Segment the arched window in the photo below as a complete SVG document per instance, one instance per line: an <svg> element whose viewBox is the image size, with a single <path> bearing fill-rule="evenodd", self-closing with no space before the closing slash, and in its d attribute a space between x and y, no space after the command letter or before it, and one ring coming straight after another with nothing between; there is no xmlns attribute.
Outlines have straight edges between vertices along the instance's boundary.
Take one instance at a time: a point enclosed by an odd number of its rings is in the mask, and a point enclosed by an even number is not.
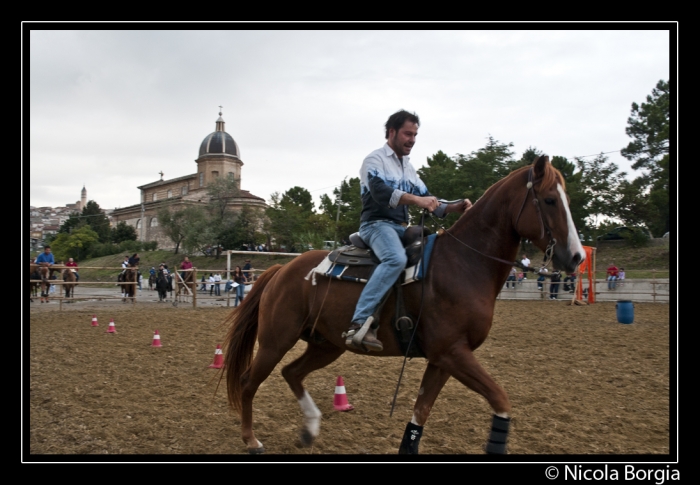
<svg viewBox="0 0 700 485"><path fill-rule="evenodd" d="M219 177L219 172L217 171L212 171L212 179L215 179Z"/></svg>
<svg viewBox="0 0 700 485"><path fill-rule="evenodd" d="M181 195L187 195L188 191L188 187L189 186L185 185L181 188Z"/></svg>
<svg viewBox="0 0 700 485"><path fill-rule="evenodd" d="M142 222L141 219L138 219L136 223L136 230L141 229Z"/></svg>
<svg viewBox="0 0 700 485"><path fill-rule="evenodd" d="M154 203L157 199L157 194L155 191L152 195L152 201L154 201Z"/></svg>
<svg viewBox="0 0 700 485"><path fill-rule="evenodd" d="M199 174L199 186L202 187L203 187L204 183L204 174L205 173L201 172Z"/></svg>
<svg viewBox="0 0 700 485"><path fill-rule="evenodd" d="M150 221L150 227L156 227L158 226L158 222L156 217L153 217Z"/></svg>
<svg viewBox="0 0 700 485"><path fill-rule="evenodd" d="M167 198L172 198L172 189L168 189L167 192Z"/></svg>

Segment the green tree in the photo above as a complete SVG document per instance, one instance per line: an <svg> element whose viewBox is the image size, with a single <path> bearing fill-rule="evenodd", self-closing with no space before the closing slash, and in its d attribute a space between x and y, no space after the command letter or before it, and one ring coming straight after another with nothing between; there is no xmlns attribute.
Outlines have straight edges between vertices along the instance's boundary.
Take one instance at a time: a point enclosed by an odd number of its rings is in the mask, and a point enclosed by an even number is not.
<svg viewBox="0 0 700 485"><path fill-rule="evenodd" d="M136 241L138 237L137 236L136 230L133 226L129 225L124 221L119 221L116 226L111 229L111 242L117 244L127 240Z"/></svg>
<svg viewBox="0 0 700 485"><path fill-rule="evenodd" d="M179 210L172 210L172 207L167 206L160 209L158 212L157 218L162 231L175 245L175 249L174 253L178 254L179 249L185 238L189 235L190 239L190 245L198 245L197 239L191 232L191 226L199 227L201 222L209 222L204 210L200 207L194 206L188 206Z"/></svg>
<svg viewBox="0 0 700 485"><path fill-rule="evenodd" d="M359 230L362 207L360 188L360 177L355 177L348 180L343 180L338 188L333 189L334 200L325 194L321 196L320 210L331 222L333 237L325 240L338 240L338 242L347 241L350 235Z"/></svg>
<svg viewBox="0 0 700 485"><path fill-rule="evenodd" d="M575 161L581 177L582 205L583 209L588 215L587 221L591 227L598 228L604 218L618 218L620 211L620 203L622 196L619 191L619 186L626 176L626 172L618 172L618 166L611 162L602 153L589 161L582 158L576 158Z"/></svg>
<svg viewBox="0 0 700 485"><path fill-rule="evenodd" d="M234 199L240 196L240 180L231 176L229 177L221 177L217 178L207 186L207 192L210 197L209 206L216 221L220 221L224 219L229 208Z"/></svg>
<svg viewBox="0 0 700 485"><path fill-rule="evenodd" d="M80 218L84 220L87 225L98 235L100 242L105 243L110 241L111 231L110 224L108 219L99 205L94 201L92 200L87 202L81 213Z"/></svg>
<svg viewBox="0 0 700 485"><path fill-rule="evenodd" d="M77 260L81 260L88 254L91 247L99 242L99 237L97 233L92 230L90 226L85 225L75 230L71 234L61 233L57 234L51 245L57 261L64 261L71 257Z"/></svg>
<svg viewBox="0 0 700 485"><path fill-rule="evenodd" d="M660 80L642 105L633 102L625 133L633 139L627 146L621 150L621 155L633 162L632 168L643 172L634 185L628 189L639 187L642 194L649 195L636 201L639 206L645 205L649 207L637 207L630 213L647 213L647 225L652 233L658 235L670 230L669 169L670 95L669 82Z"/></svg>
<svg viewBox="0 0 700 485"><path fill-rule="evenodd" d="M313 230L315 223L313 210L314 206L310 193L305 189L297 186L290 189L283 194L276 192L271 195L271 202L265 213L266 217L265 230L270 240L274 239L276 247L284 246L287 251L301 251L305 249L304 245L300 244L299 237Z"/></svg>

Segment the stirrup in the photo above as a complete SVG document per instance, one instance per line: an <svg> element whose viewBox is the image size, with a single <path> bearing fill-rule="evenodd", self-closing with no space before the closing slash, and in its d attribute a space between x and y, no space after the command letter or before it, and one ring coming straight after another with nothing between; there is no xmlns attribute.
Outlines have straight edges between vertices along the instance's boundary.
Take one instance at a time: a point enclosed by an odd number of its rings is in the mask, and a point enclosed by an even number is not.
<svg viewBox="0 0 700 485"><path fill-rule="evenodd" d="M365 342L365 338L370 329L370 327L374 320L374 316L369 316L359 329L349 330L343 333L342 336L346 338L345 342L347 347L367 352L372 351L379 351L383 350L383 345L376 337L376 330L370 337L369 341Z"/></svg>

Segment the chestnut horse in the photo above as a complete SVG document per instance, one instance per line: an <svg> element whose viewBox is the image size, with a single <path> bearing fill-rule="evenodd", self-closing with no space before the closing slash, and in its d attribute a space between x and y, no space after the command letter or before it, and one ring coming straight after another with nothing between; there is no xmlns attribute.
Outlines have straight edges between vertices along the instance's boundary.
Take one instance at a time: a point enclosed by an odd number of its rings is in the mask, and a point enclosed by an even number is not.
<svg viewBox="0 0 700 485"><path fill-rule="evenodd" d="M64 282L63 286L64 290L65 298L73 298L74 294L74 289L77 284L76 281L76 276L74 270L70 268L66 268L63 270L62 277Z"/></svg>
<svg viewBox="0 0 700 485"><path fill-rule="evenodd" d="M450 377L483 396L493 410L492 425L485 447L486 453L505 454L509 429L511 406L507 393L487 372L475 358L474 352L486 339L492 324L496 299L519 252L521 238L528 239L545 253L545 263L568 272L574 271L586 256L570 214L564 181L560 172L551 165L547 156L540 156L530 165L516 170L496 183L449 229L439 232L435 240L427 274L424 280L403 286L406 311L418 316L415 338L428 362L417 396L411 421L407 423L399 450L399 454L417 454L420 439L431 409L440 391ZM307 374L330 364L347 351L372 356L404 356L390 323L395 309L394 294L389 297L379 315L378 338L385 344L382 351L369 353L347 348L342 334L349 325L363 284L317 276L315 285L304 277L326 257L327 252L317 250L304 253L285 265L274 265L261 275L242 304L228 316L225 322L230 324L225 341L225 370L229 405L241 416L242 438L250 454L257 454L266 451L253 432L253 400L258 388L300 338L308 343L305 352L280 371L298 401L304 419L301 434L302 443L309 447L320 432L321 413L302 383ZM259 348L253 358L256 339Z"/></svg>
<svg viewBox="0 0 700 485"><path fill-rule="evenodd" d="M176 307L178 302L189 302L191 296L193 296L192 290L193 286L192 285L194 274L193 270L182 270L184 273L184 278L182 278L180 272L174 272L173 277L176 281L175 293L176 293L173 303Z"/></svg>

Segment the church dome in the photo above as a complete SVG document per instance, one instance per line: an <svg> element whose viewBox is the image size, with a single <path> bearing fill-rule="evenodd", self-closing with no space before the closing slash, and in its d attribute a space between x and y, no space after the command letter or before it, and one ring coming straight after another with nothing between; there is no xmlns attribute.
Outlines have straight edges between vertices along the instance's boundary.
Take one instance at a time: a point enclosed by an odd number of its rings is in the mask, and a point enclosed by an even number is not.
<svg viewBox="0 0 700 485"><path fill-rule="evenodd" d="M199 153L199 157L207 155L219 155L224 154L233 156L240 159L240 153L239 148L233 137L224 130L224 126L225 122L221 116L221 112L219 112L219 117L216 122L216 130L205 137L200 146Z"/></svg>

